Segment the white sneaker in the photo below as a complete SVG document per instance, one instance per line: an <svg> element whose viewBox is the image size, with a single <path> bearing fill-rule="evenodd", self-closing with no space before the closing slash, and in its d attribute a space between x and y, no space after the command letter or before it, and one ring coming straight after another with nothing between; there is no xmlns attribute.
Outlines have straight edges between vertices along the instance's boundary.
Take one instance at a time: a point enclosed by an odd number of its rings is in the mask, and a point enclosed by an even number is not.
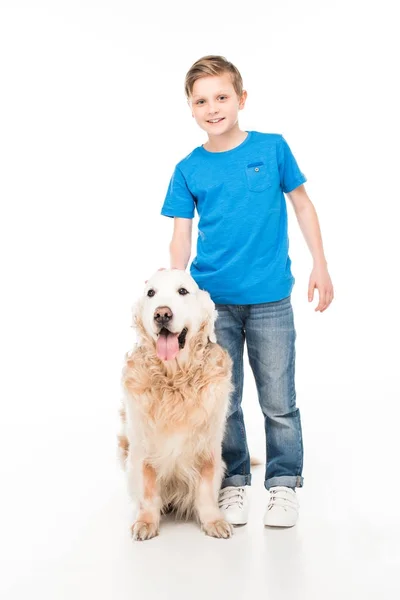
<svg viewBox="0 0 400 600"><path fill-rule="evenodd" d="M264 525L274 527L291 527L295 525L298 517L299 504L296 493L291 488L283 486L274 486L269 489L270 495L269 503L264 518Z"/></svg>
<svg viewBox="0 0 400 600"><path fill-rule="evenodd" d="M224 516L225 520L234 525L242 525L246 524L248 519L249 505L245 487L228 486L220 490L218 503L221 511Z"/></svg>

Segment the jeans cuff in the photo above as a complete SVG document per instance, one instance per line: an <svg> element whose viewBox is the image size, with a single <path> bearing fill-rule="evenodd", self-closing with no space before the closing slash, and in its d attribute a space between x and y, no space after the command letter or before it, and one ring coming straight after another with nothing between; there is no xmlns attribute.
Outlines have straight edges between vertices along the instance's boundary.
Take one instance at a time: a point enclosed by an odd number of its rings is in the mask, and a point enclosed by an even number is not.
<svg viewBox="0 0 400 600"><path fill-rule="evenodd" d="M303 487L303 482L304 480L302 476L280 476L267 479L264 484L267 490L274 486L282 486L294 488L297 487Z"/></svg>
<svg viewBox="0 0 400 600"><path fill-rule="evenodd" d="M227 487L227 486L242 487L247 485L251 486L251 474L247 474L249 475L234 475L230 477L224 479L221 485L221 489Z"/></svg>

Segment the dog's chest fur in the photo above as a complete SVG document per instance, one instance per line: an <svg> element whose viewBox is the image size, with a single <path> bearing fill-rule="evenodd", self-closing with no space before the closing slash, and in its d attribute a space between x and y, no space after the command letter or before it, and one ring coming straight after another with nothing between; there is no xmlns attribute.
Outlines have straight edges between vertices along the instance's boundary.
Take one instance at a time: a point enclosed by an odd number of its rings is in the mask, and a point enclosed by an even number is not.
<svg viewBox="0 0 400 600"><path fill-rule="evenodd" d="M222 438L222 429L227 408L231 389L230 378L230 360L226 353L217 345L213 345L206 359L195 370L167 373L160 367L138 369L138 361L136 361L135 378L125 377L125 386L129 392L128 402L130 417L129 429L147 457L157 463L161 460L168 462L176 460L183 461L193 461L193 457L203 454L215 446L215 440Z"/></svg>
<svg viewBox="0 0 400 600"><path fill-rule="evenodd" d="M222 398L218 398L215 392L215 386L210 384L196 393L189 382L184 389L171 386L166 386L157 396L150 390L141 395L134 411L137 420L135 429L140 436L148 454L172 457L181 457L186 454L195 454L201 451L203 447L209 447L211 441L215 436L215 413L221 413L225 414L227 406Z"/></svg>

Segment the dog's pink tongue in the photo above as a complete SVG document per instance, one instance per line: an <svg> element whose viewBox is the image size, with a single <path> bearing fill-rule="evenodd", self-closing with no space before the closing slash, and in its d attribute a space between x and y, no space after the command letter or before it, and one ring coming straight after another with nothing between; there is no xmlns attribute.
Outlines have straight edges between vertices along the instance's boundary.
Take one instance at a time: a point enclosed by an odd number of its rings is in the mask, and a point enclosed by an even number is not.
<svg viewBox="0 0 400 600"><path fill-rule="evenodd" d="M171 360L175 358L179 352L178 333L174 334L170 332L166 333L162 332L158 337L156 346L157 350L157 355L160 359L165 360Z"/></svg>

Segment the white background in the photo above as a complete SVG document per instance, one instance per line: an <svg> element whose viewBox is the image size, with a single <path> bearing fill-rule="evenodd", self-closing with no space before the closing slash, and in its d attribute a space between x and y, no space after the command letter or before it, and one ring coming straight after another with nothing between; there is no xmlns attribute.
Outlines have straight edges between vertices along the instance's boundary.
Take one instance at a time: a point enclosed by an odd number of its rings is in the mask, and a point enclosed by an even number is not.
<svg viewBox="0 0 400 600"><path fill-rule="evenodd" d="M131 520L123 477L114 458L123 358L134 342L130 311L146 280L158 267L168 266L172 220L159 215L174 165L206 139L187 108L183 86L185 74L195 60L207 54L222 54L240 69L249 98L240 118L241 129L283 133L308 179L306 187L318 213L336 300L324 314L314 312L319 294L310 305L306 293L313 261L288 202L290 253L296 283L292 296L297 334L297 397L302 416L305 453L304 488L298 492L303 505L300 554L313 568L294 590L308 598L345 597L363 589L362 598L396 592L400 553L398 417L399 413L398 196L398 31L393 2L286 0L279 2L167 2L140 7L129 1L0 1L0 105L1 293L0 546L2 598L82 598L95 593L98 598L127 597L136 589L142 597L196 597L191 586L204 572L204 561L212 560L216 590L229 591L230 576L237 577L236 597L260 584L260 594L268 593L268 581L258 579L266 566L255 562L251 578L238 546L227 562L220 544L216 556L210 546L190 564L186 584L177 590L172 575L200 536L195 527L184 541L175 541L176 555L171 559L171 545L179 526L169 528L159 539L133 548L128 535ZM246 367L244 407L251 453L264 457L263 423L250 370ZM252 488L253 506L261 511L254 519L254 540L262 529L262 509L267 500L260 475ZM294 562L284 563L288 551L279 537L282 573L290 573ZM251 528L242 528L235 540L239 539L252 550ZM159 574L169 556L173 565Z"/></svg>

